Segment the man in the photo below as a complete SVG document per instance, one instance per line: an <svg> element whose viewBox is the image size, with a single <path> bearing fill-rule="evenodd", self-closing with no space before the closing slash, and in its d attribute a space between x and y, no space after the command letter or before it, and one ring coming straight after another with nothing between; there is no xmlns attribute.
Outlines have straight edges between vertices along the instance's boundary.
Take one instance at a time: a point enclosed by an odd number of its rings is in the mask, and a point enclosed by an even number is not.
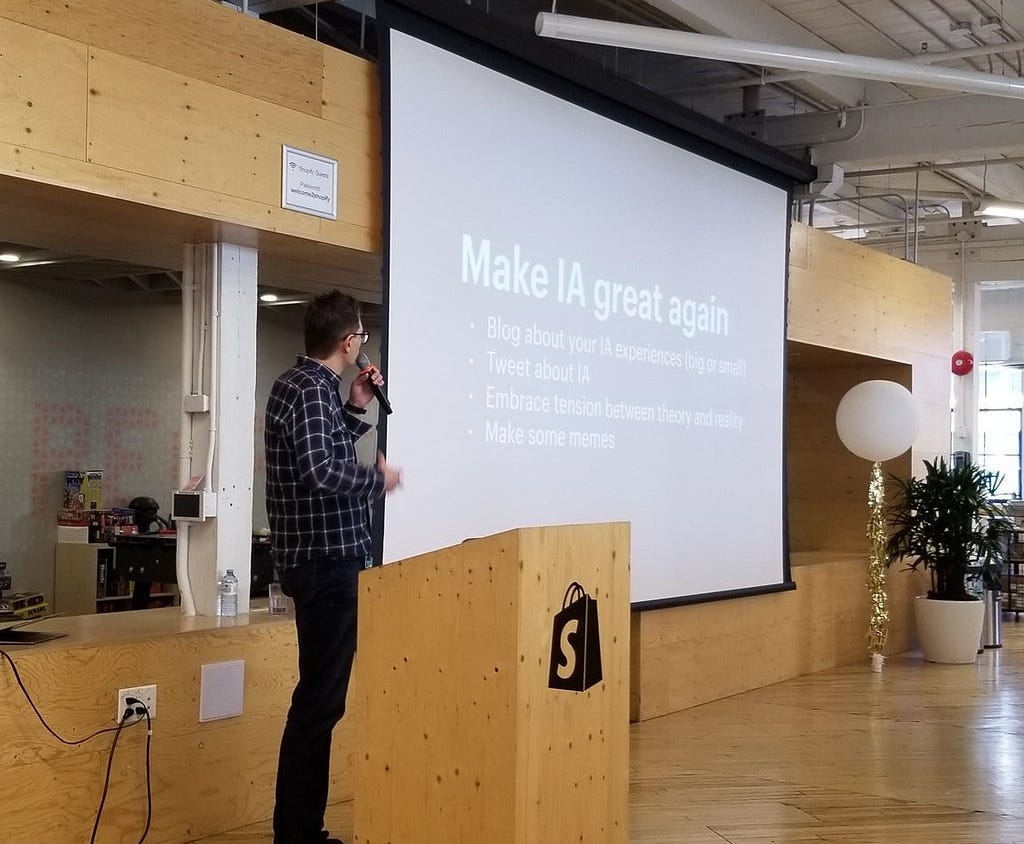
<svg viewBox="0 0 1024 844"><path fill-rule="evenodd" d="M305 313L305 354L274 383L268 402L265 427L267 508L274 551L283 591L294 599L299 662L299 679L292 697L280 749L274 818L274 844L304 844L336 842L322 826L328 793L332 731L345 712L345 700L356 646L357 582L370 550L370 501L400 485L400 473L379 456L375 467L358 464L354 442L372 427L360 419L373 395L371 383L384 384L378 371L361 374L352 381L345 404L339 397L340 373L353 364L368 336L363 327L358 303L350 296L334 291L315 297Z"/></svg>

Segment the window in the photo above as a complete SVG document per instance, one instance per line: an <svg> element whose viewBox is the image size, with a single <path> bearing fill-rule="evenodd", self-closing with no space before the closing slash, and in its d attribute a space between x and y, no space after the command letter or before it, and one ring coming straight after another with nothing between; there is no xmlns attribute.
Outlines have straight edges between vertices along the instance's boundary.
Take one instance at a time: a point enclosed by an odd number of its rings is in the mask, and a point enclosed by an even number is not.
<svg viewBox="0 0 1024 844"><path fill-rule="evenodd" d="M988 470L1002 475L997 494L1003 497L1021 497L1021 456L1022 410L1024 403L1022 392L1022 372L1018 369L994 365L982 365L979 372L978 463Z"/></svg>

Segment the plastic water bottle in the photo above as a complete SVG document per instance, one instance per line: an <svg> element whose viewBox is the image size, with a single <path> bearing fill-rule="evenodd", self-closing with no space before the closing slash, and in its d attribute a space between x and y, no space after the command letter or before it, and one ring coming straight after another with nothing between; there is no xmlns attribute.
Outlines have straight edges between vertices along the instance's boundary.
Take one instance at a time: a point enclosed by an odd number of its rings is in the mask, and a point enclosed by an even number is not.
<svg viewBox="0 0 1024 844"><path fill-rule="evenodd" d="M223 617L237 617L238 605L238 580L232 569L228 569L226 573L218 582L218 614Z"/></svg>

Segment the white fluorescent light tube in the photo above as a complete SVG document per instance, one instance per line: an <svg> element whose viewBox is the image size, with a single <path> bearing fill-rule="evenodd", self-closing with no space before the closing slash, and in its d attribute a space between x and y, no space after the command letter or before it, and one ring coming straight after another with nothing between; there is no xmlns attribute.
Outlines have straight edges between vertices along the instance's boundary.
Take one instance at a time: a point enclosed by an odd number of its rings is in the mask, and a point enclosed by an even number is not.
<svg viewBox="0 0 1024 844"><path fill-rule="evenodd" d="M1024 204L1015 202L1003 201L984 201L979 208L979 213L983 216L1020 219L1024 220Z"/></svg>
<svg viewBox="0 0 1024 844"><path fill-rule="evenodd" d="M1024 99L1024 78L1001 76L828 51L744 41L728 38L542 12L536 18L535 30L539 36L599 45L612 46L761 66L775 67L834 76L918 85L938 89Z"/></svg>

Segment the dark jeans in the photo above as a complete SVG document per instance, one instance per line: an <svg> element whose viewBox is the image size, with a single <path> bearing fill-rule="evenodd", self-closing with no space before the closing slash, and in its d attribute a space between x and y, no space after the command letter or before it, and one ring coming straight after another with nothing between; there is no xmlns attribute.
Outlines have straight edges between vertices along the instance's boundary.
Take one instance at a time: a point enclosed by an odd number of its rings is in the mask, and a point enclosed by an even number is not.
<svg viewBox="0 0 1024 844"><path fill-rule="evenodd" d="M356 649L358 574L364 566L364 558L321 557L281 571L282 591L294 600L299 662L299 679L293 694L281 743L276 788L274 823L274 844L306 844L324 839L323 824L328 794L332 731L345 712L345 700Z"/></svg>

